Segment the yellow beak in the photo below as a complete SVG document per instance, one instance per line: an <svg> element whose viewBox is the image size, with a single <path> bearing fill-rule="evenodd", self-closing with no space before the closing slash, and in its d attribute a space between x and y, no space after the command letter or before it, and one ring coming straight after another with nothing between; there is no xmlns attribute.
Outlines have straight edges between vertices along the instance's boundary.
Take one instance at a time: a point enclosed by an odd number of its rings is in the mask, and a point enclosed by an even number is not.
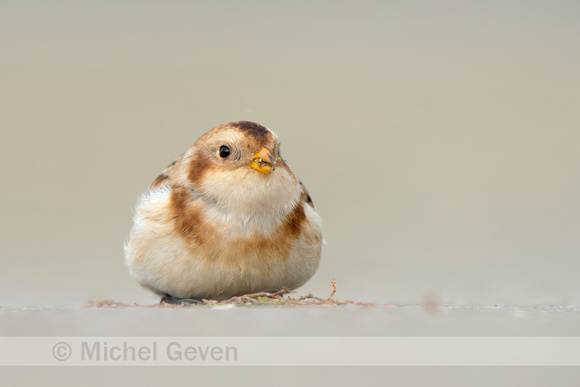
<svg viewBox="0 0 580 387"><path fill-rule="evenodd" d="M269 151L265 148L261 147L259 152L253 155L254 159L250 163L250 167L264 174L269 174L274 171L277 160L275 160Z"/></svg>

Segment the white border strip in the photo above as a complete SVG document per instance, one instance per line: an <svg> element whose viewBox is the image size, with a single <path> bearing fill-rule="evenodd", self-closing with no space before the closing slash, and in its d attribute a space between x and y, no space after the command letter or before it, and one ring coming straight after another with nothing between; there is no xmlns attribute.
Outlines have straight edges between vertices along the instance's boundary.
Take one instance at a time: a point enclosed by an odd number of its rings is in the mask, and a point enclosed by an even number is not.
<svg viewBox="0 0 580 387"><path fill-rule="evenodd" d="M197 366L201 365L218 366L580 366L580 337L0 337L0 366Z"/></svg>

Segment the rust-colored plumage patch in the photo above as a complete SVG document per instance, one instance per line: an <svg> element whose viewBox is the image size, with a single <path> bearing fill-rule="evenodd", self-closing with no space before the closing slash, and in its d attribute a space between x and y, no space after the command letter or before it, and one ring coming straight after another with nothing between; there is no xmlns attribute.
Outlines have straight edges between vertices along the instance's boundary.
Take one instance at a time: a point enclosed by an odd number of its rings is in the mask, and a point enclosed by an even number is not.
<svg viewBox="0 0 580 387"><path fill-rule="evenodd" d="M175 230L185 238L194 242L196 246L204 245L209 235L213 233L212 227L205 223L201 212L198 206L191 206L192 197L189 189L184 187L173 187L170 202L170 216L174 223Z"/></svg>
<svg viewBox="0 0 580 387"><path fill-rule="evenodd" d="M290 235L294 238L298 238L302 231L302 224L306 219L305 211L301 204L298 204L290 214L286 218L283 224L282 235Z"/></svg>
<svg viewBox="0 0 580 387"><path fill-rule="evenodd" d="M235 249L227 249L230 253L223 257L221 263L232 269L242 268L246 270L256 268L263 262L268 262L272 264L285 261L289 257L289 252L292 246L292 241L279 238L270 239L259 235L255 235L249 238L237 239L231 240L233 246L235 246ZM245 259L240 259L240 257L252 257Z"/></svg>
<svg viewBox="0 0 580 387"><path fill-rule="evenodd" d="M209 171L215 167L210 158L201 150L199 150L193 156L189 165L189 173L188 175L189 179L194 185L199 186L199 185L203 179L203 176Z"/></svg>
<svg viewBox="0 0 580 387"><path fill-rule="evenodd" d="M271 138L271 134L269 130L263 126L253 122L245 121L238 121L227 124L227 126L237 128L246 134L252 137L259 143L264 143L268 142Z"/></svg>

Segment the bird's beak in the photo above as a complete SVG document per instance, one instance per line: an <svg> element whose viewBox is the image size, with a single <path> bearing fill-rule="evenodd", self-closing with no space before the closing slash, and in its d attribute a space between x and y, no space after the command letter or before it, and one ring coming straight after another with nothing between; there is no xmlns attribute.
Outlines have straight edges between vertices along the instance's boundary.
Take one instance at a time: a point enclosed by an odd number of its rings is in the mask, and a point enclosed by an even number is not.
<svg viewBox="0 0 580 387"><path fill-rule="evenodd" d="M250 167L266 175L271 173L275 168L276 162L280 159L274 159L270 152L265 148L261 147L260 151L252 156L255 158L250 162Z"/></svg>

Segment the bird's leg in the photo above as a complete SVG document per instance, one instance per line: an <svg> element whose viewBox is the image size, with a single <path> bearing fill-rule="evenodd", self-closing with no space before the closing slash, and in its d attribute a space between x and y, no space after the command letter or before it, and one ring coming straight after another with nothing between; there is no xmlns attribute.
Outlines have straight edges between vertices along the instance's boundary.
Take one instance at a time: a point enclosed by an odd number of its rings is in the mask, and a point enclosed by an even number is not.
<svg viewBox="0 0 580 387"><path fill-rule="evenodd" d="M166 295L160 300L160 304L182 305L199 304L204 304L203 300L194 298L179 298L168 294L164 294Z"/></svg>

